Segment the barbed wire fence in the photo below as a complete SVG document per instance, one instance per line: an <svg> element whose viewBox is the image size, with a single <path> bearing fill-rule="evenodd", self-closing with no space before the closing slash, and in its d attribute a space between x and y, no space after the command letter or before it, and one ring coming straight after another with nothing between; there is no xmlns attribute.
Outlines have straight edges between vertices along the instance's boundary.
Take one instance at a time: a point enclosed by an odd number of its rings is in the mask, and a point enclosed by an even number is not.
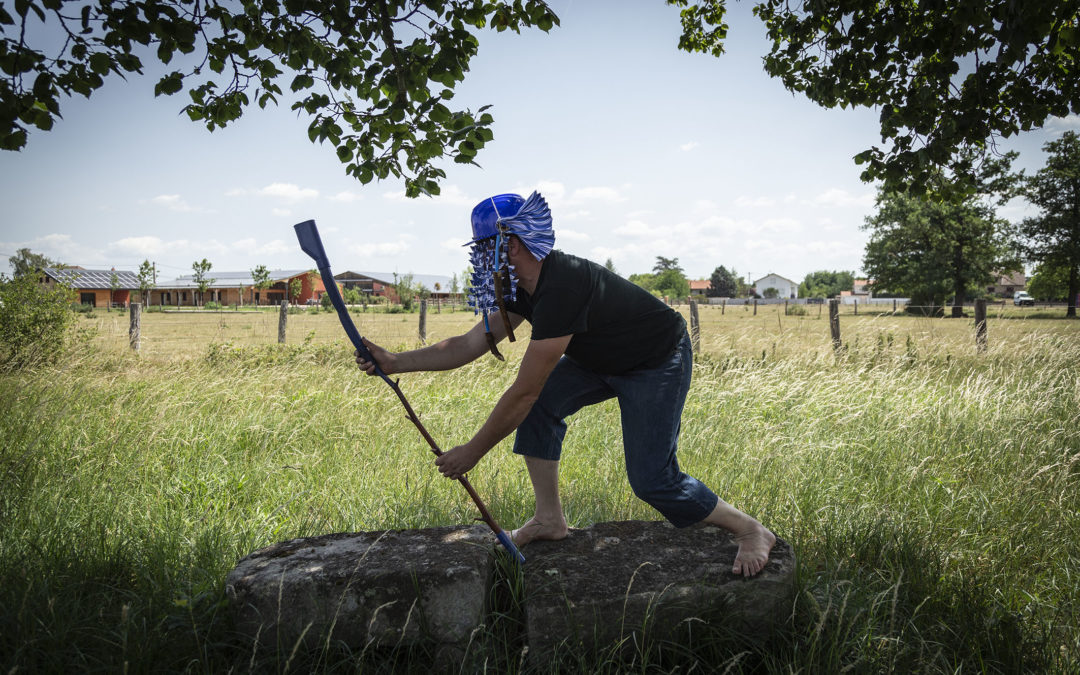
<svg viewBox="0 0 1080 675"><path fill-rule="evenodd" d="M98 341L107 344L127 343L132 350L150 354L189 353L204 351L212 344L227 343L240 345L281 344L323 344L344 340L336 314L317 307L300 307L282 302L280 306L243 311L224 310L145 310L137 303L132 303L126 319L121 311L97 317ZM774 340L792 332L790 321L806 322L799 328L800 334L817 334L839 352L845 345L844 317L867 319L894 317L939 318L950 316L951 307L914 306L900 299L879 299L874 302L844 302L838 299L819 302L745 300L703 303L692 299L673 307L685 315L696 354L701 352L703 341L710 337L714 343L730 337L732 323L722 323L740 316L768 321L775 316L777 331L768 337ZM398 307L350 307L350 314L366 338L389 348L413 348L466 332L479 320L472 310L462 303L424 301L418 302L418 310L407 312ZM988 324L991 320L1029 316L1064 306L1042 303L1033 307L1012 308L1008 303L979 300L964 306L964 319L973 319L973 341L977 352L986 352L992 335Z"/></svg>

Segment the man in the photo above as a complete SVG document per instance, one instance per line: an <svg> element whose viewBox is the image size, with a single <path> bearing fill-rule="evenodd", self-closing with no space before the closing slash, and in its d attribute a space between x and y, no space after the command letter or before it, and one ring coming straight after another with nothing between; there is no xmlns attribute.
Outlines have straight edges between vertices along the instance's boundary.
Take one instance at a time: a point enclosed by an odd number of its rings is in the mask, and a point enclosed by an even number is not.
<svg viewBox="0 0 1080 675"><path fill-rule="evenodd" d="M469 302L484 319L467 333L412 352L392 353L364 340L384 373L454 369L490 352L502 359L495 345L527 319L533 332L516 378L472 439L435 459L440 473L455 480L474 467L489 450L516 429L514 452L524 456L536 500L534 517L511 534L519 547L537 539L560 540L568 533L558 489L558 471L566 418L585 406L616 397L620 405L627 475L634 493L679 528L702 522L731 530L739 545L732 572L749 577L758 573L765 565L776 537L755 519L719 499L708 487L679 470L676 452L681 414L691 377L692 355L684 319L657 298L595 263L554 250L550 210L541 196L534 192L527 200L512 194L497 195L482 202L472 212L473 237L471 256L474 271ZM375 365L356 355L359 368L373 375Z"/></svg>

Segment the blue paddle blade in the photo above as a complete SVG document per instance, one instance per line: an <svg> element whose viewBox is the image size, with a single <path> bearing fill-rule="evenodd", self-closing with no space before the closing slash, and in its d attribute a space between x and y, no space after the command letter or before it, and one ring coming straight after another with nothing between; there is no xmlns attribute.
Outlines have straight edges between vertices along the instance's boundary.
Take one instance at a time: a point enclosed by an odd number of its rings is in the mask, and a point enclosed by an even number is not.
<svg viewBox="0 0 1080 675"><path fill-rule="evenodd" d="M519 551L509 535L506 531L498 531L496 534L497 539L518 564L522 564L525 562L525 558L521 552Z"/></svg>
<svg viewBox="0 0 1080 675"><path fill-rule="evenodd" d="M370 352L363 343L361 337L350 316L339 291L314 220L307 220L293 226L302 250L312 258L315 262L323 282L324 288L338 314L340 322L350 340L361 356L371 362L375 362ZM376 362L375 373L389 383L389 379Z"/></svg>
<svg viewBox="0 0 1080 675"><path fill-rule="evenodd" d="M316 261L316 264L318 268L329 267L329 262L314 220L308 220L295 225L294 228L301 247L303 251Z"/></svg>

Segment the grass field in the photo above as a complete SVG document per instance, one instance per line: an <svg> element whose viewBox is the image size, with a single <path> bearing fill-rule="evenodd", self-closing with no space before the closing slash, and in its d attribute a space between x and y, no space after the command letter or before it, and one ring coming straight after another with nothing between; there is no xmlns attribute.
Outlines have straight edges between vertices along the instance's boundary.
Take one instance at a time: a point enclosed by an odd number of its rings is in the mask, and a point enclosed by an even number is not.
<svg viewBox="0 0 1080 675"><path fill-rule="evenodd" d="M972 321L872 314L842 316L844 351L833 354L825 316L727 307L701 308L702 346L683 423L680 459L685 469L792 542L800 562L796 603L789 627L766 648L746 653L704 630L691 645L660 645L628 664L608 655L580 655L565 667L614 672L1078 672L1080 659L1080 323L1013 308L990 312L989 351L976 353ZM276 346L277 314L143 314L141 353L127 350L127 314L97 312L78 324L94 331L54 366L0 375L0 672L249 671L251 647L232 634L225 614L223 577L247 552L282 539L333 532L467 523L475 514L463 490L434 472L431 455L386 386L358 376L333 314L291 314L286 346ZM617 407L605 403L572 419L561 478L570 525L657 516L633 497L623 475ZM401 385L435 438L446 448L469 438L512 378L526 340L517 342L503 365L488 357L452 373L405 374ZM531 515L531 493L523 467L502 444L470 476L498 521L510 527ZM293 670L382 672L431 669L427 654L333 652L294 659ZM417 314L356 314L364 335L391 348L416 345ZM442 311L428 315L429 340L472 326L472 313ZM517 670L515 645L487 646L491 671ZM254 670L284 670L284 661L254 664Z"/></svg>

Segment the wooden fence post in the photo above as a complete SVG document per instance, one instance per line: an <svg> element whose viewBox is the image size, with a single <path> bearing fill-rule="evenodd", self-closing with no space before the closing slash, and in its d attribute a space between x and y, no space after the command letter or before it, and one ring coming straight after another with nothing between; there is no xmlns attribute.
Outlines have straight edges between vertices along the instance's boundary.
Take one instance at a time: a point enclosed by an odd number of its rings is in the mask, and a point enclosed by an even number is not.
<svg viewBox="0 0 1080 675"><path fill-rule="evenodd" d="M694 355L700 352L700 323L698 305L695 300L690 300L689 304L690 310L690 334L692 342L692 348Z"/></svg>
<svg viewBox="0 0 1080 675"><path fill-rule="evenodd" d="M854 313L854 315L858 316L858 303L857 298L853 299Z"/></svg>
<svg viewBox="0 0 1080 675"><path fill-rule="evenodd" d="M897 301L894 297L893 302L893 307L892 311L894 315L895 314L897 310Z"/></svg>
<svg viewBox="0 0 1080 675"><path fill-rule="evenodd" d="M784 307L784 316L787 316L788 314L789 309L788 304L788 300L785 300Z"/></svg>
<svg viewBox="0 0 1080 675"><path fill-rule="evenodd" d="M721 310L722 316L725 314L726 306L726 298L722 300L721 306Z"/></svg>
<svg viewBox="0 0 1080 675"><path fill-rule="evenodd" d="M280 306L278 332L278 343L283 344L286 342L286 332L288 308L288 301L283 299Z"/></svg>
<svg viewBox="0 0 1080 675"><path fill-rule="evenodd" d="M756 298L755 297L753 304L753 315L755 316L757 315L757 311L758 303Z"/></svg>
<svg viewBox="0 0 1080 675"><path fill-rule="evenodd" d="M840 332L839 313L839 300L834 298L829 301L829 322L832 341L834 350L839 351L842 347Z"/></svg>
<svg viewBox="0 0 1080 675"><path fill-rule="evenodd" d="M422 344L426 344L427 332L426 326L427 318L427 307L428 305L427 300L420 300L419 325L419 339Z"/></svg>
<svg viewBox="0 0 1080 675"><path fill-rule="evenodd" d="M129 340L130 348L137 352L140 350L141 319L141 303L131 303L130 308Z"/></svg>
<svg viewBox="0 0 1080 675"><path fill-rule="evenodd" d="M981 353L986 351L987 345L986 299L976 299L975 304L975 316L976 342L977 352Z"/></svg>

